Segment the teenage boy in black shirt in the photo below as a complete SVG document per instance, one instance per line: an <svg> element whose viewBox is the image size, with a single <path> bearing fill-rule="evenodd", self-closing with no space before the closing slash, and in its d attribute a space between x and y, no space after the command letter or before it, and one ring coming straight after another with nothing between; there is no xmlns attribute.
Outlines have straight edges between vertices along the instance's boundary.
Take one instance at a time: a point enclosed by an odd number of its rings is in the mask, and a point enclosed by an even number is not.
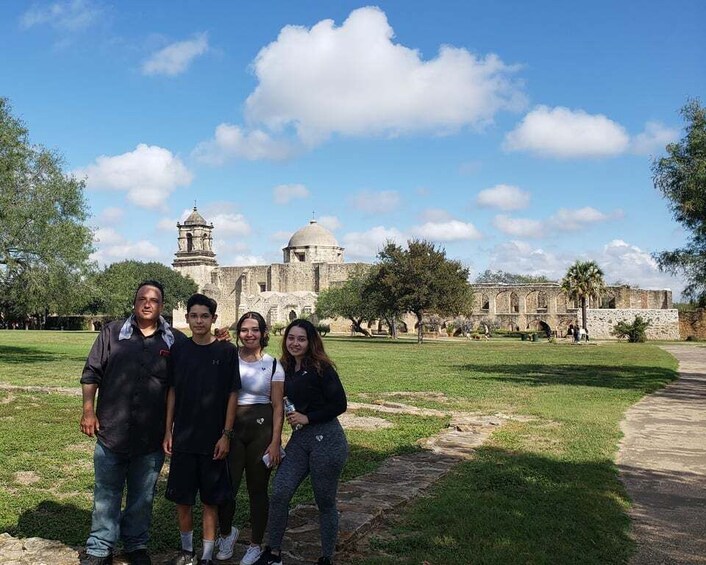
<svg viewBox="0 0 706 565"><path fill-rule="evenodd" d="M163 449L172 458L165 497L176 503L182 550L170 563L174 565L211 564L215 541L217 521L217 507L232 496L226 458L229 451L237 405L237 392L241 387L237 351L233 344L219 341L211 334L211 328L216 319L216 302L202 294L195 294L188 300L186 320L192 332L192 338L172 347L168 366L169 390L167 398L167 414ZM203 506L203 558L198 562L193 546L193 521L192 510L198 490Z"/></svg>

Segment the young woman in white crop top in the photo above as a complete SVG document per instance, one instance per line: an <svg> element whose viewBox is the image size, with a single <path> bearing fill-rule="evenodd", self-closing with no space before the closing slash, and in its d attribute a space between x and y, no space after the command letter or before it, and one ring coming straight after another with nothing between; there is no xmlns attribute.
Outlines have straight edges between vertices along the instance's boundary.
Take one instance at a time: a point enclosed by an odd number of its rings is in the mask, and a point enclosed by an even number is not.
<svg viewBox="0 0 706 565"><path fill-rule="evenodd" d="M235 499L244 473L245 474L250 506L251 542L240 565L251 565L256 562L262 552L261 546L268 517L269 500L268 495L268 485L271 471L280 461L281 438L283 421L284 370L277 360L263 351L269 341L267 325L263 317L257 312L248 312L239 319L236 325L240 375L242 388L239 392L238 406L229 455L229 462L233 492L233 499L219 508L219 524L221 535L218 542L219 551L215 558L222 560L231 559L239 530L232 525L235 512ZM265 454L271 463L269 467L262 461Z"/></svg>

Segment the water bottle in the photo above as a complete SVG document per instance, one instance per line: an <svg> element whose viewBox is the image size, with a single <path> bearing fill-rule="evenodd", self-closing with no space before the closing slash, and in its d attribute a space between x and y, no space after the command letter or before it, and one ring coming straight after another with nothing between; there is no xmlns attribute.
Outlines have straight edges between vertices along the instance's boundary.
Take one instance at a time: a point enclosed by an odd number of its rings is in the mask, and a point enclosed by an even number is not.
<svg viewBox="0 0 706 565"><path fill-rule="evenodd" d="M296 411L295 405L289 400L287 396L284 396L283 398L285 414L289 414ZM304 427L300 424L296 424L292 426L294 430L298 430Z"/></svg>

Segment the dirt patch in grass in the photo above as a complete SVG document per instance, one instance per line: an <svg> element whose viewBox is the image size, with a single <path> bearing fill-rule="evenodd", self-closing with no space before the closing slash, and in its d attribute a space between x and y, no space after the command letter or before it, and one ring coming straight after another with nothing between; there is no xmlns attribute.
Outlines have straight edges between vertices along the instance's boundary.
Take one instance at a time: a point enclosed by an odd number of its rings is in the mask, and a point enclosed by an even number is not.
<svg viewBox="0 0 706 565"><path fill-rule="evenodd" d="M33 471L19 471L14 473L14 480L15 482L24 486L30 485L40 481L41 479L37 473Z"/></svg>
<svg viewBox="0 0 706 565"><path fill-rule="evenodd" d="M350 413L345 413L338 417L344 427L349 429L372 430L395 427L393 423L385 419L376 417L360 416Z"/></svg>

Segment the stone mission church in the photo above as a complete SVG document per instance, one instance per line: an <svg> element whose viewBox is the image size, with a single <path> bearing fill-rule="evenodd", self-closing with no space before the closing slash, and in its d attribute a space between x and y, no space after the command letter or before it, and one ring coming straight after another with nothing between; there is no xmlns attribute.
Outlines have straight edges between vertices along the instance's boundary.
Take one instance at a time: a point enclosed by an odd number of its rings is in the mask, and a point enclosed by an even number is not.
<svg viewBox="0 0 706 565"><path fill-rule="evenodd" d="M195 208L183 223L177 223L178 235L178 250L173 265L175 270L196 281L199 291L218 301L219 325L233 325L243 313L253 310L261 313L270 325L276 323L287 323L300 315L314 313L318 292L346 281L352 272L368 265L360 263L344 263L344 248L340 247L333 234L313 220L293 234L283 252L283 262L266 265L244 266L219 266L212 248L214 225L206 221ZM175 310L172 315L176 327L184 326L184 311Z"/></svg>
<svg viewBox="0 0 706 565"><path fill-rule="evenodd" d="M313 314L319 292L346 281L353 272L370 267L364 263L344 263L344 251L331 232L313 220L293 234L283 252L283 263L249 266L219 266L212 248L214 226L202 217L195 207L183 224L178 222L178 250L173 265L175 270L195 280L200 291L218 302L219 326L233 325L242 314L250 310L260 312L270 325L277 323L285 324L299 316ZM510 330L534 330L562 338L570 324L577 325L580 318L579 303L568 298L557 283L493 285L474 284L474 309L469 321L475 329L486 324ZM612 329L618 321L631 322L637 314L650 321L647 333L649 339L679 339L679 316L672 304L671 290L646 290L622 285L606 287L599 298L589 300L588 329L591 336L598 338L610 338ZM348 331L350 324L347 320L338 319L330 322L334 331ZM185 327L184 310L174 310L173 320L176 327ZM408 327L414 327L414 319L408 318Z"/></svg>

